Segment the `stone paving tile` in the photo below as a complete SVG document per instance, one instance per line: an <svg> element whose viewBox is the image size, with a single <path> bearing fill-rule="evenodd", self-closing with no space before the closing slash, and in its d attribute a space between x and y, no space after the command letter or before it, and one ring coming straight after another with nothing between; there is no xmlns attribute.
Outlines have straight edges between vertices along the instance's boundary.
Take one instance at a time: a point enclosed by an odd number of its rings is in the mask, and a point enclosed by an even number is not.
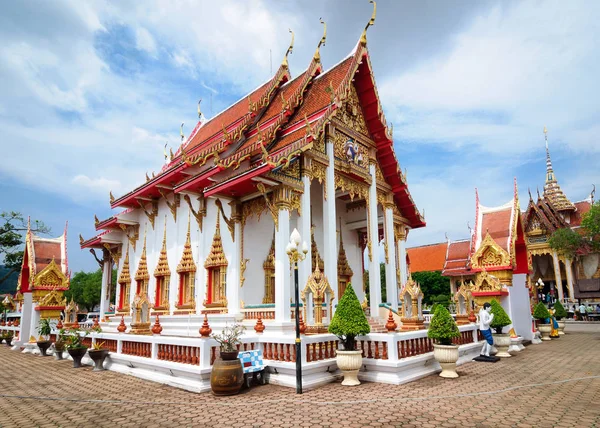
<svg viewBox="0 0 600 428"><path fill-rule="evenodd" d="M257 387L233 397L214 397L211 393L197 394L112 372L92 372L91 368L73 369L70 362L12 352L4 345L0 346L0 427L115 427L185 426L202 427L403 427L600 427L600 330L568 334L551 342L531 346L516 356L494 364L470 363L459 367L460 379L448 380L433 376L400 386L364 382L360 387L344 388L337 382L297 396L293 389L269 385Z"/></svg>

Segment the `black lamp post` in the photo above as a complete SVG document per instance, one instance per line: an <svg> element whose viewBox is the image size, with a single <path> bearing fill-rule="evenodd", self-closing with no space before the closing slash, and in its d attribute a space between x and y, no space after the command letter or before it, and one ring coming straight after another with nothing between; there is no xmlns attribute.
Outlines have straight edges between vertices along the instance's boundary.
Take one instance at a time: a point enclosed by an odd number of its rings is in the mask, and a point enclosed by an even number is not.
<svg viewBox="0 0 600 428"><path fill-rule="evenodd" d="M296 337L295 341L296 359L296 394L302 394L302 369L301 346L299 316L299 285L298 262L304 260L308 251L308 246L306 242L303 241L301 253L298 247L301 241L301 237L297 229L294 229L290 237L290 241L286 248L286 251L288 255L294 271L295 301L295 323Z"/></svg>

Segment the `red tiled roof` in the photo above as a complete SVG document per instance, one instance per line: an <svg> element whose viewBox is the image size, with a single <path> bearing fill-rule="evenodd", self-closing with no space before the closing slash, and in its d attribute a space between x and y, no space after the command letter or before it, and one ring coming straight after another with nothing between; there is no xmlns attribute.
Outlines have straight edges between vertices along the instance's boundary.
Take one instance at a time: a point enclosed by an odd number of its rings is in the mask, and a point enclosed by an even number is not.
<svg viewBox="0 0 600 428"><path fill-rule="evenodd" d="M576 211L571 214L571 219L570 226L573 227L580 226L582 219L583 215L588 212L591 208L591 201L581 201L575 203Z"/></svg>
<svg viewBox="0 0 600 428"><path fill-rule="evenodd" d="M510 225L512 210L511 206L500 211L498 211L483 213L481 232L483 239L488 232L496 243L505 250L510 251L508 247L508 238L511 232Z"/></svg>
<svg viewBox="0 0 600 428"><path fill-rule="evenodd" d="M464 240L466 241L451 242L448 247L447 257L442 274L448 276L464 274L466 270L470 252L470 240Z"/></svg>
<svg viewBox="0 0 600 428"><path fill-rule="evenodd" d="M447 242L433 244L410 248L407 249L407 253L410 261L410 271L413 273L431 271L442 271L445 263L448 244Z"/></svg>
<svg viewBox="0 0 600 428"><path fill-rule="evenodd" d="M60 266L62 261L61 246L60 242L56 242L38 241L34 238L33 242L34 248L36 271L38 273L42 271L52 260L54 258L56 264Z"/></svg>

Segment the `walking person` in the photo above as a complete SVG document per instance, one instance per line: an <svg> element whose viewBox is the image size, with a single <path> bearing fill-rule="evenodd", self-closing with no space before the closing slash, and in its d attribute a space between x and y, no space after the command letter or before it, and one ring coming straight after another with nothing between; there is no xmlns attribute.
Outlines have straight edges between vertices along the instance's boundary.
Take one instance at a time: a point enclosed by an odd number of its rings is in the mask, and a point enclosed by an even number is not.
<svg viewBox="0 0 600 428"><path fill-rule="evenodd" d="M584 303L581 303L580 307L579 305L579 309L580 317L581 321L585 321L587 318L587 309Z"/></svg>

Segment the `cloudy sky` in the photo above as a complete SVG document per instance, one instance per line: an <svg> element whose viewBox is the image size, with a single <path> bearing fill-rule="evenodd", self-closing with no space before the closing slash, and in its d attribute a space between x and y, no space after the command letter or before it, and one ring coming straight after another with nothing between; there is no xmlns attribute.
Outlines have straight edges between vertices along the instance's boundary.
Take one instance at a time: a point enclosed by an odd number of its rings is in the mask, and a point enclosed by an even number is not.
<svg viewBox="0 0 600 428"><path fill-rule="evenodd" d="M278 65L289 42L288 28L295 30L295 49L289 60L293 76L306 69L321 34L320 16L328 23L327 45L320 50L326 69L350 53L373 9L366 0L248 1L39 1L0 2L0 210L15 210L47 222L58 236L68 218L70 261L73 271L96 269L92 257L78 248L78 233L88 238L94 234L93 217L105 218L111 215L108 199L109 189L117 196L144 182L145 172L160 170L165 140L177 148L180 122L186 122L184 130L189 133L195 124L196 102L203 98L203 111L209 118L269 78ZM369 29L368 43L376 79L388 121L394 124L395 147L402 167L407 169L410 190L419 208L424 210L428 227L410 233L409 246L441 241L466 237L474 216L474 187L478 187L483 205L501 205L511 198L513 177L517 177L523 206L527 203L527 190L543 186L545 167L543 128L547 124L552 158L559 183L573 201L588 197L593 183L600 184L600 54L600 1L380 1L375 26Z"/></svg>

